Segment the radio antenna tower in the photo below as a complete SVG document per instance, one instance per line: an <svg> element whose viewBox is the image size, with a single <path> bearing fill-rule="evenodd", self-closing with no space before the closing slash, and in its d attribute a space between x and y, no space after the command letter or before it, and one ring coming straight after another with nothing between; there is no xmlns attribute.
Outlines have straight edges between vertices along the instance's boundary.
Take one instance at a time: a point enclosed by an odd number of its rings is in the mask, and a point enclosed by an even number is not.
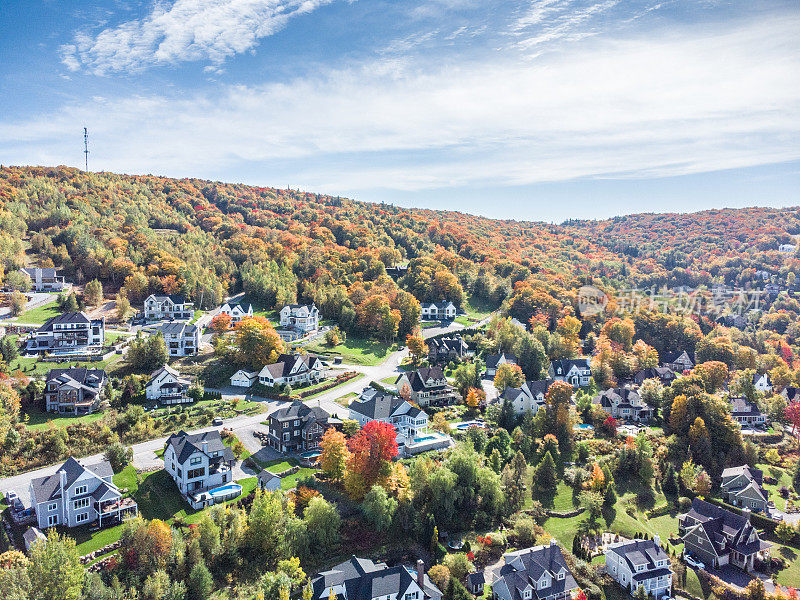
<svg viewBox="0 0 800 600"><path fill-rule="evenodd" d="M88 156L89 152L88 147L88 131L86 127L84 127L84 142L85 150L84 148L85 160L85 171L89 172L88 171Z"/></svg>

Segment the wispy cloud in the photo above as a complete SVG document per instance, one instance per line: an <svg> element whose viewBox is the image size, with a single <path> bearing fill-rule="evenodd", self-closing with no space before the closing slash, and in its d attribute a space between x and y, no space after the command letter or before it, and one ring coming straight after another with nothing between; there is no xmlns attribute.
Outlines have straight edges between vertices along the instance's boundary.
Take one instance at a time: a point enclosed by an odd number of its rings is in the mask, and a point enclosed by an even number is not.
<svg viewBox="0 0 800 600"><path fill-rule="evenodd" d="M158 95L113 99L65 108L61 113L19 124L0 123L0 163L62 164L73 151L76 123L87 123L92 131L94 167L126 172L157 172L176 175L225 174L247 166L279 182L288 181L314 189L345 193L379 187L407 190L444 188L475 184L516 185L591 177L637 178L717 171L800 159L800 15L792 13L772 18L660 32L649 31L639 37L593 38L530 62L508 48L477 61L437 63L434 57L387 58L280 83L220 87L212 92L176 97Z"/></svg>
<svg viewBox="0 0 800 600"><path fill-rule="evenodd" d="M334 0L177 0L170 5L159 1L148 16L104 29L98 33L78 32L73 43L61 45L61 59L68 69L75 71L84 68L99 74L123 71L138 71L154 65L173 64L188 61L206 60L217 66L227 58L253 49L260 39L272 35L283 28L292 17L308 13Z"/></svg>

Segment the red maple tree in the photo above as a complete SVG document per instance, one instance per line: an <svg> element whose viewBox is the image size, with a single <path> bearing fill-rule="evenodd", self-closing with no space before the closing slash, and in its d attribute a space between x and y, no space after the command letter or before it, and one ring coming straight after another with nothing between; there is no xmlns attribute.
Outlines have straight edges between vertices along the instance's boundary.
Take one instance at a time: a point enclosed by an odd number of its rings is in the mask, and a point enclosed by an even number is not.
<svg viewBox="0 0 800 600"><path fill-rule="evenodd" d="M796 433L798 427L800 427L800 400L792 403L788 404L784 410L785 416L790 423L794 426L792 431L793 435Z"/></svg>
<svg viewBox="0 0 800 600"><path fill-rule="evenodd" d="M359 432L348 441L348 448L351 454L348 460L347 469L360 474L369 489L384 474L383 467L398 455L398 447L396 439L396 430L392 425L377 421L370 421Z"/></svg>

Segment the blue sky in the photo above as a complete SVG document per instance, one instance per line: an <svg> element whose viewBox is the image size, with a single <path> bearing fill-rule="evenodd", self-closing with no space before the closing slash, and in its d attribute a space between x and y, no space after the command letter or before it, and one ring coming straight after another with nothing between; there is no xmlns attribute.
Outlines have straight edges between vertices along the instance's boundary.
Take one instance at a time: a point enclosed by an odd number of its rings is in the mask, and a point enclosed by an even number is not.
<svg viewBox="0 0 800 600"><path fill-rule="evenodd" d="M168 0L140 2L133 0L4 0L0 13L0 164L82 165L82 126L90 128L90 170L186 176L325 192L370 201L455 210L506 218L558 221L572 217L599 218L635 212L688 211L729 206L800 204L800 4L794 1L639 0Z"/></svg>

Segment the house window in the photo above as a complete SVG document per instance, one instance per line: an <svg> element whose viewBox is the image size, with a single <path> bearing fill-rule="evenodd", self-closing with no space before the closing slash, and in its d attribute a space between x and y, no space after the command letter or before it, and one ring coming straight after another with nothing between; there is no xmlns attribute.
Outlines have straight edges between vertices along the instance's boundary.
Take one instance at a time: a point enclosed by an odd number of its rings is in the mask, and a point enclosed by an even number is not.
<svg viewBox="0 0 800 600"><path fill-rule="evenodd" d="M81 513L76 515L76 523L80 523L84 522L88 520L88 513Z"/></svg>
<svg viewBox="0 0 800 600"><path fill-rule="evenodd" d="M88 489L89 488L85 485L81 485L81 486L76 487L74 491L74 496L78 496L86 493Z"/></svg>
<svg viewBox="0 0 800 600"><path fill-rule="evenodd" d="M285 432L283 435L283 440L284 442L288 442L290 438L290 434L289 432Z"/></svg>
<svg viewBox="0 0 800 600"><path fill-rule="evenodd" d="M563 580L564 578L565 577L563 572L560 572L557 577L558 580Z"/></svg>
<svg viewBox="0 0 800 600"><path fill-rule="evenodd" d="M53 526L58 524L58 515L50 515L47 522L49 526Z"/></svg>
<svg viewBox="0 0 800 600"><path fill-rule="evenodd" d="M89 499L87 496L86 498L82 498L75 501L74 502L74 509L76 510L90 506L89 505Z"/></svg>
<svg viewBox="0 0 800 600"><path fill-rule="evenodd" d="M52 512L56 510L57 510L57 503L50 503L47 508L48 512Z"/></svg>
<svg viewBox="0 0 800 600"><path fill-rule="evenodd" d="M197 456L199 457L192 457L190 460L190 465L196 465L201 463L202 461L201 457Z"/></svg>

